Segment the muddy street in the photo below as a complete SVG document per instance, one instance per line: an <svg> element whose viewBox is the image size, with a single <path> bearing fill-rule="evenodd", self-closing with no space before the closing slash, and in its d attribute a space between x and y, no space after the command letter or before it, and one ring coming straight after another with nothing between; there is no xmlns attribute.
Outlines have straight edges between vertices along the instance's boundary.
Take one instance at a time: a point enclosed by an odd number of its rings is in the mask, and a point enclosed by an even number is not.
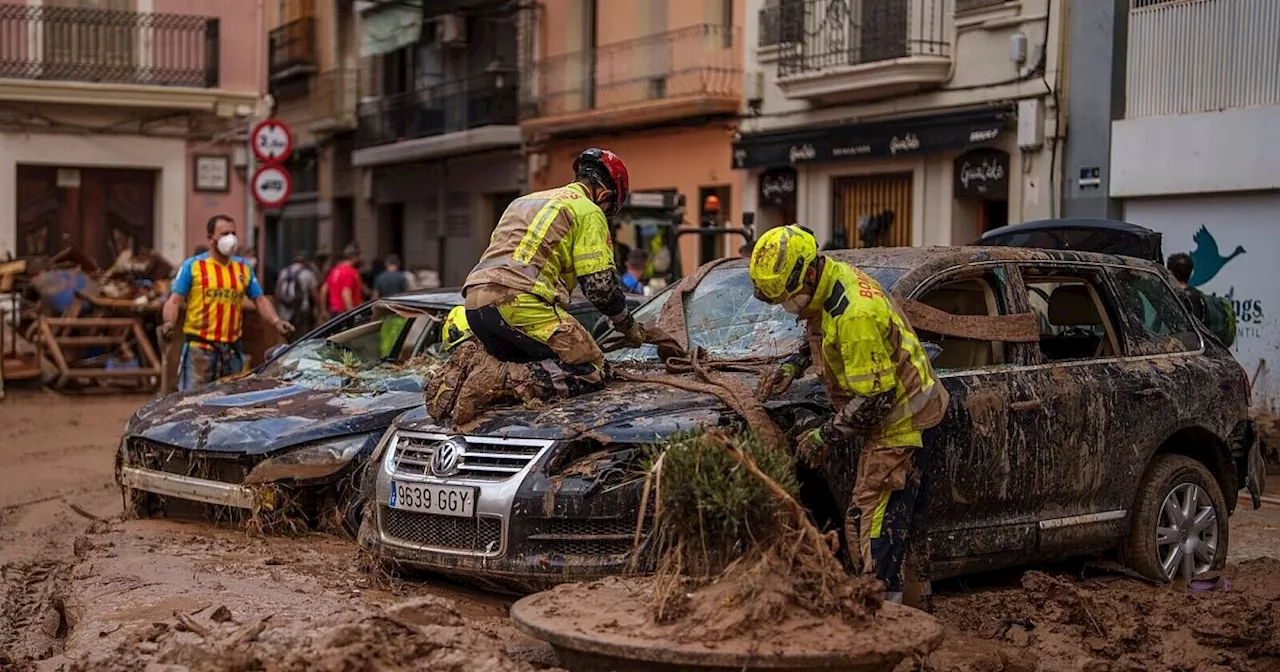
<svg viewBox="0 0 1280 672"><path fill-rule="evenodd" d="M440 581L390 579L371 573L349 540L317 534L295 537L254 537L242 531L193 522L122 519L120 494L113 483L113 460L123 423L143 399L135 397L72 398L23 390L0 404L0 629L0 670L131 670L155 663L193 670L258 670L346 669L519 670L553 669L557 661L549 648L517 633L507 620L509 600ZM1183 587L1153 587L1115 573L1078 567L1041 568L939 584L935 608L949 629L946 643L917 669L954 671L1045 670L1280 670L1280 506L1253 511L1244 502L1232 520L1230 591L1192 592Z"/></svg>

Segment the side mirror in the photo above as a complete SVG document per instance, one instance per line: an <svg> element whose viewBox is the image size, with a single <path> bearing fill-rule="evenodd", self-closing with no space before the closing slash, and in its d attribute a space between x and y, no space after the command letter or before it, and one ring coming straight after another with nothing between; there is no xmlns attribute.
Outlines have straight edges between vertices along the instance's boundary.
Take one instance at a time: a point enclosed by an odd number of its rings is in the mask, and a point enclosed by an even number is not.
<svg viewBox="0 0 1280 672"><path fill-rule="evenodd" d="M289 344L279 344L267 349L264 354L266 362L273 360L287 349Z"/></svg>
<svg viewBox="0 0 1280 672"><path fill-rule="evenodd" d="M931 362L933 362L942 352L942 347L932 342L923 342L922 345Z"/></svg>

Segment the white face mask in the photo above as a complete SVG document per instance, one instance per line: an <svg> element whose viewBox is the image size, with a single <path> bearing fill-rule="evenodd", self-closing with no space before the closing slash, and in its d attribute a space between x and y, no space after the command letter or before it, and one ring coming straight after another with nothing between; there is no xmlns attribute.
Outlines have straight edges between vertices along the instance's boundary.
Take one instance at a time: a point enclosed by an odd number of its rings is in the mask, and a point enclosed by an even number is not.
<svg viewBox="0 0 1280 672"><path fill-rule="evenodd" d="M787 299L782 302L783 309L794 315L799 315L807 309L813 298L813 294L797 294Z"/></svg>
<svg viewBox="0 0 1280 672"><path fill-rule="evenodd" d="M218 239L217 244L217 248L222 255L229 256L234 252L238 244L238 240L235 234L228 234Z"/></svg>

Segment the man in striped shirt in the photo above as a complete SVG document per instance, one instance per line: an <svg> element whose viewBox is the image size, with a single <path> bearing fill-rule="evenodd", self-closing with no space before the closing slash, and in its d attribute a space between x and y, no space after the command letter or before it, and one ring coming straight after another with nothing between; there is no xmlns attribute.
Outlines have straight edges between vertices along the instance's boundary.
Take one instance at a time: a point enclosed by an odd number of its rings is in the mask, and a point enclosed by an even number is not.
<svg viewBox="0 0 1280 672"><path fill-rule="evenodd" d="M232 256L238 245L235 220L226 215L216 215L208 220L209 251L186 260L174 280L171 293L163 308L163 332L166 338L172 336L180 309L185 299L187 309L183 329L184 344L178 371L178 390L185 391L240 372L243 368L243 350L241 344L243 320L243 301L246 297L254 302L260 314L283 335L289 334L294 328L278 316L271 302L263 293L248 263L240 257Z"/></svg>

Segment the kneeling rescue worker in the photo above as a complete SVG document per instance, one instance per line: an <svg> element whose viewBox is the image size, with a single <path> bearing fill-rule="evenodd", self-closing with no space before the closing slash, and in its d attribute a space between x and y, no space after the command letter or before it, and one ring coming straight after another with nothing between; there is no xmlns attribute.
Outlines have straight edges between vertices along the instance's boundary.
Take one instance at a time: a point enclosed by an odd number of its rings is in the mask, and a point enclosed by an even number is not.
<svg viewBox="0 0 1280 672"><path fill-rule="evenodd" d="M465 298L466 323L484 351L503 364L497 379L487 375L488 383L473 382L470 373L477 365L463 360L455 368L462 378L456 384L447 379L427 388L429 410L436 419L455 414L452 398L465 397L466 403L458 401L455 422L462 425L477 408L511 393L523 399L578 395L601 388L604 383L604 354L584 326L567 312L571 292L579 282L587 299L611 321L624 347L639 347L645 333L628 312L616 264L607 217L619 211L629 194L629 175L623 162L611 151L593 148L583 151L574 163L575 181L563 187L522 196L511 203L500 218L488 248L466 279L462 291ZM451 359L469 360L464 345Z"/></svg>
<svg viewBox="0 0 1280 672"><path fill-rule="evenodd" d="M924 348L906 319L875 280L853 266L820 254L814 236L796 225L770 229L755 244L748 270L758 299L777 305L807 321L809 347L788 358L776 371L762 381L762 399L782 392L814 362L836 412L823 426L800 435L796 456L811 467L829 470L850 458L851 438L863 439L850 506L845 517L845 541L852 557L855 539L863 571L885 582L886 600L902 602L903 568L910 526L921 497L923 471L929 463L921 432L941 422L949 397L937 378Z"/></svg>

